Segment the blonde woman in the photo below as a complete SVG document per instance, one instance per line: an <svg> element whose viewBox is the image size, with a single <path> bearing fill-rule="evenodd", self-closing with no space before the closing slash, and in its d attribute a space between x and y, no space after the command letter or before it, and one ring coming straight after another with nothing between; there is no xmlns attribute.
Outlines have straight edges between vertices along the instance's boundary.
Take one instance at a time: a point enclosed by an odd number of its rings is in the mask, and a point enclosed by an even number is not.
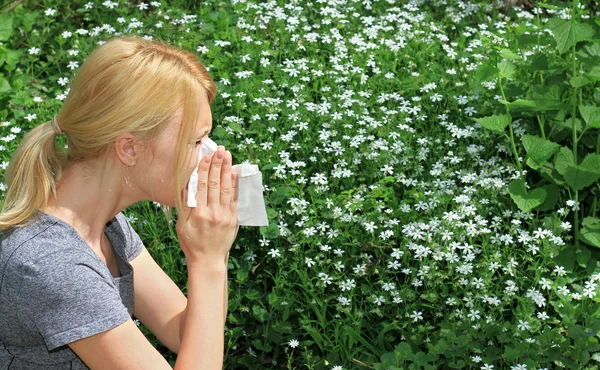
<svg viewBox="0 0 600 370"><path fill-rule="evenodd" d="M232 156L222 147L211 157L202 158L198 170L197 208L187 208L187 182L198 163L199 149L212 127L210 105L217 88L195 55L159 42L127 37L110 40L93 51L77 73L63 106L55 118L31 130L14 153L6 173L8 189L0 218L0 229L3 233L0 249L0 369L171 369L170 365L146 339L132 319L133 314L167 347L178 355L175 369L221 369L223 362L225 317L227 312L227 257L237 232L237 177L231 170ZM143 200L151 200L177 209L177 234L187 262L188 284L187 298L154 261L121 213L126 207ZM66 135L68 146L67 153L58 149L55 141L56 135Z"/></svg>

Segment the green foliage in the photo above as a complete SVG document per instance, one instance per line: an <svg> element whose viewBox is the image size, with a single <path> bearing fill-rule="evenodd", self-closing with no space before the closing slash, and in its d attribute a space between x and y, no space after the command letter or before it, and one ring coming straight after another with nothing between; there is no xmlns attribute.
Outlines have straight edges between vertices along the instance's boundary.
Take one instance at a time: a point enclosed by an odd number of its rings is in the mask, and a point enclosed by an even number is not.
<svg viewBox="0 0 600 370"><path fill-rule="evenodd" d="M181 1L168 4L123 4L110 8L101 1L70 2L30 1L0 16L0 117L3 140L2 170L24 132L58 113L78 64L100 43L120 33L151 37L193 52L209 69L220 91L211 106L215 123L210 137L233 152L235 162L257 163L262 170L269 227L240 229L229 258L229 303L225 336L227 369L303 368L312 369L479 369L493 364L494 368L592 368L599 349L600 311L594 288L599 278L600 220L596 212L600 173L600 79L598 25L590 10L573 4L540 2L537 12L501 11L488 2L431 1L415 2L318 2ZM187 288L186 262L174 231L155 204L141 201L125 212L155 260L185 293ZM139 328L173 366L176 359L142 323ZM45 14L47 8L57 8L56 16Z"/></svg>

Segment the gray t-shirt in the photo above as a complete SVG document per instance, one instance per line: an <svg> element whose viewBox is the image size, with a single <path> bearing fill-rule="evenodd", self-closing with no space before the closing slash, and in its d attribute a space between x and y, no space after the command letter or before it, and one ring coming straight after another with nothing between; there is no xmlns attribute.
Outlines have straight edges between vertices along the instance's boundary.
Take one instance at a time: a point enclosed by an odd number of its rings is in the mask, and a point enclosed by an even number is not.
<svg viewBox="0 0 600 370"><path fill-rule="evenodd" d="M107 223L105 232L115 252L121 276L115 279L106 265L70 225L52 215L39 211L41 217L34 223L22 228L9 229L3 233L0 246L0 370L61 369L89 369L69 347L68 343L109 330L132 318L134 303L133 269L129 262L141 253L144 247L138 235L131 227L121 212Z"/></svg>

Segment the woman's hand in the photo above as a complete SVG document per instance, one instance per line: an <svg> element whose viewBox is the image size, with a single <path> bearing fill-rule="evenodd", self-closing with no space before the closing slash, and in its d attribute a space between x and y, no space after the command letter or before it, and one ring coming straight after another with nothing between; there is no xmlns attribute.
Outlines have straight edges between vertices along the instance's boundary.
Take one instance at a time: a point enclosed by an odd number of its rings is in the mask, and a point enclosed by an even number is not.
<svg viewBox="0 0 600 370"><path fill-rule="evenodd" d="M219 146L214 155L208 155L201 159L198 169L198 184L196 197L197 208L186 207L188 202L184 201L184 215L177 220L176 229L181 247L186 257L189 266L190 262L213 263L222 263L228 254L238 230L237 219L238 191L238 175L232 172L232 154L225 150L223 146ZM185 188L183 200L187 200L187 188Z"/></svg>

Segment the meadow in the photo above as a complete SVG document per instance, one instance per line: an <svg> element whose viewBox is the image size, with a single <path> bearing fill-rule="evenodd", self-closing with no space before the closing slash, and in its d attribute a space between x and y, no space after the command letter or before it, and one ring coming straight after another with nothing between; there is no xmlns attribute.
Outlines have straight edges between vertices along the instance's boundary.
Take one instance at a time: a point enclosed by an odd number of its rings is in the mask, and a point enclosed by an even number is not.
<svg viewBox="0 0 600 370"><path fill-rule="evenodd" d="M505 8L501 2L446 0L145 1L35 1L6 3L0 12L0 176L24 133L54 116L69 92L69 82L92 49L115 36L130 35L163 41L196 53L218 85L218 96L212 104L213 124L212 139L232 152L234 163L257 163L262 171L269 227L241 227L229 260L229 309L225 332L225 369L495 369L599 369L600 360L600 299L598 295L600 231L598 208L600 169L600 7L596 1L538 1L525 8ZM160 266L186 292L187 267L174 230L156 202L142 202L127 209L126 216ZM176 358L141 324L140 329L173 365Z"/></svg>

